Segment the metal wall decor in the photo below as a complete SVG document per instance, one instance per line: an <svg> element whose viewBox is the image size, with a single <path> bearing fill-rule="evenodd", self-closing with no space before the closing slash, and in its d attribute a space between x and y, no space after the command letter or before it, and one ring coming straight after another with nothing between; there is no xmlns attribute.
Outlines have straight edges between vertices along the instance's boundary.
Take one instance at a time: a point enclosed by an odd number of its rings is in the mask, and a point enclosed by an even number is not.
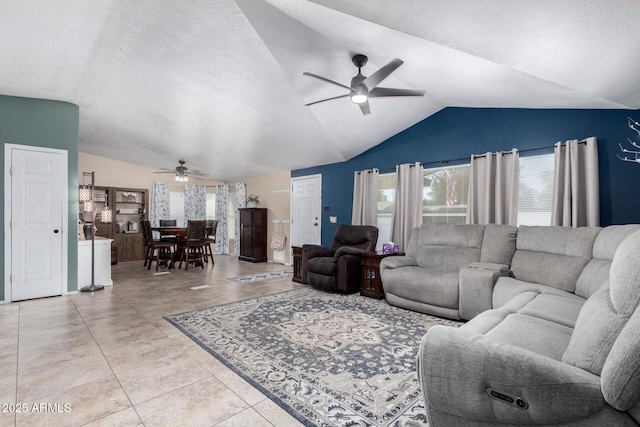
<svg viewBox="0 0 640 427"><path fill-rule="evenodd" d="M635 142L631 139L627 137L627 141L635 148L633 149L628 149L623 147L621 143L619 143L620 150L622 151L623 155L617 154L617 157L621 160L629 162L640 163L640 142ZM628 116L628 127L634 131L637 135L636 138L640 139L640 123L639 123Z"/></svg>

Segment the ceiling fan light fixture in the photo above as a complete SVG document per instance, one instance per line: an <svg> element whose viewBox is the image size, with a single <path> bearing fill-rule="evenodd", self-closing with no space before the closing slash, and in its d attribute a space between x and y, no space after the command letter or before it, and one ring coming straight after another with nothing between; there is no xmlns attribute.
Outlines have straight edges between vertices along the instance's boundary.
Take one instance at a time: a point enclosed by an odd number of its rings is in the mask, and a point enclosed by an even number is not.
<svg viewBox="0 0 640 427"><path fill-rule="evenodd" d="M185 175L180 173L177 173L175 176L175 181L180 182L188 182L188 176Z"/></svg>
<svg viewBox="0 0 640 427"><path fill-rule="evenodd" d="M350 99L352 103L359 104L364 103L368 101L368 92L366 88L362 85L358 85L355 89L351 94Z"/></svg>

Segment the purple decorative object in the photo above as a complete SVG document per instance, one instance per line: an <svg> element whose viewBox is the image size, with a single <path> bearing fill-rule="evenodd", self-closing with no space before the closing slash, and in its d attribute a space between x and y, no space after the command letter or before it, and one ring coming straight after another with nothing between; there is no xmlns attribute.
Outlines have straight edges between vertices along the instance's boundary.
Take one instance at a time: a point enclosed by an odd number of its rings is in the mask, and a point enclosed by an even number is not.
<svg viewBox="0 0 640 427"><path fill-rule="evenodd" d="M388 254L395 253L399 252L399 246L391 243L384 243L382 248L383 254Z"/></svg>

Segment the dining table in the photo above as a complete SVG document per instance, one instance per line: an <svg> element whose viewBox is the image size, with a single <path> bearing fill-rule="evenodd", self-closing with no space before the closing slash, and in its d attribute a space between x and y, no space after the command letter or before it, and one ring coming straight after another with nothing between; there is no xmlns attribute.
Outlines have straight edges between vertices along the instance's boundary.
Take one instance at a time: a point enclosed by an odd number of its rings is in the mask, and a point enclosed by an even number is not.
<svg viewBox="0 0 640 427"><path fill-rule="evenodd" d="M187 227L171 226L159 226L150 228L153 231L159 232L161 237L164 236L175 236L176 242L175 240L176 246L172 265L175 269L175 264L180 258L179 254L184 250L184 246L186 242L187 232ZM207 227L207 234L212 233L211 227Z"/></svg>
<svg viewBox="0 0 640 427"><path fill-rule="evenodd" d="M187 233L187 228L185 227L171 226L159 226L157 227L151 227L152 231L156 231L160 233L162 235L173 235L177 236L186 237Z"/></svg>

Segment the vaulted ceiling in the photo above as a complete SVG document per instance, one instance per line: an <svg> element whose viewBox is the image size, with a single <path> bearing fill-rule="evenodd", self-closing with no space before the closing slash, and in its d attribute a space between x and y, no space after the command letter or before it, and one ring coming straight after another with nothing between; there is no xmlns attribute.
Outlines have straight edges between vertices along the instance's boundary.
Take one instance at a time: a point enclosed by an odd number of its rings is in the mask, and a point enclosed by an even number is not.
<svg viewBox="0 0 640 427"><path fill-rule="evenodd" d="M446 107L609 108L640 109L640 35L640 2L629 0L540 0L536 1L404 0L388 1L304 0L54 0L0 0L0 94L65 100L80 105L80 151L151 167L174 168L179 159L221 181L347 160ZM371 98L371 114L365 116L347 97L307 107L303 104L346 93L345 89L301 74L307 70L347 85L357 71L350 59L356 52L369 56L369 62L361 71L367 76L396 57L405 61L382 86L426 90L425 97Z"/></svg>

